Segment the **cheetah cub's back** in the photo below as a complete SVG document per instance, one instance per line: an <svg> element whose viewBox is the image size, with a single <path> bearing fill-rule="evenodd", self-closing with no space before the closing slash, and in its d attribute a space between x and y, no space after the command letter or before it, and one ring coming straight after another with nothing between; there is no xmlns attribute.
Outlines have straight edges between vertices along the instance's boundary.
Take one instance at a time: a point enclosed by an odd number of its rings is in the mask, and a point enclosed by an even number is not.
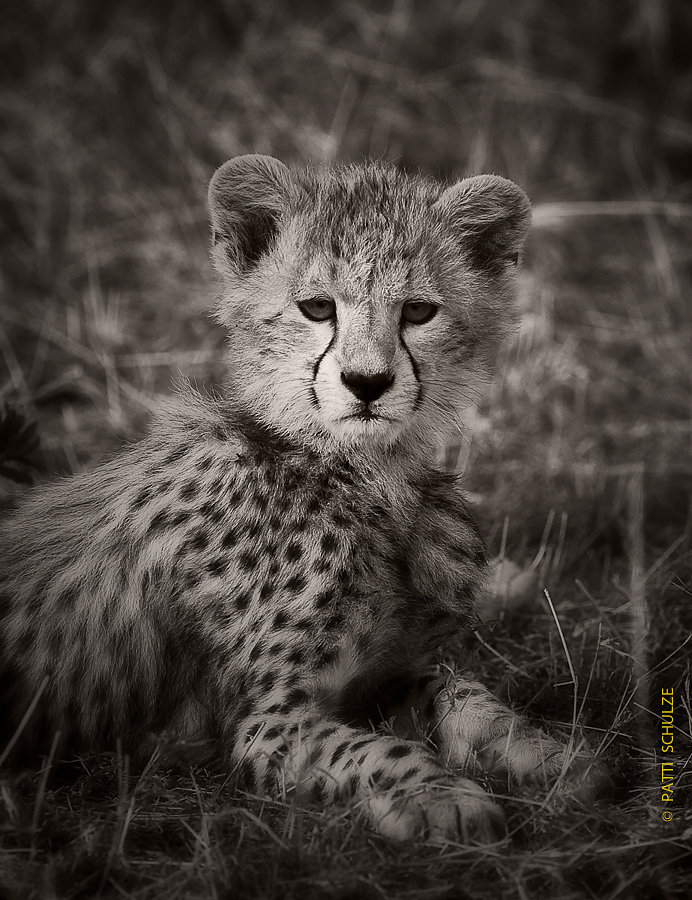
<svg viewBox="0 0 692 900"><path fill-rule="evenodd" d="M133 750L162 729L213 747L223 766L257 792L295 791L326 802L349 798L377 829L394 838L491 839L502 832L503 813L487 793L459 772L470 760L520 787L557 778L587 797L603 777L586 750L576 753L534 729L495 699L465 670L460 638L473 626L486 575L486 552L456 479L434 466L436 447L455 433L510 319L513 271L529 222L529 202L519 187L497 176L470 177L448 187L377 164L292 171L269 157L249 156L230 160L213 176L209 196L215 262L225 284L217 313L228 332L227 381L223 397L213 399L190 391L162 411L146 439L94 471L38 489L0 529L0 597L4 700L10 734L35 697L39 702L21 739L41 752L58 729L70 747L113 748L118 739ZM419 743L421 727L432 736Z"/></svg>

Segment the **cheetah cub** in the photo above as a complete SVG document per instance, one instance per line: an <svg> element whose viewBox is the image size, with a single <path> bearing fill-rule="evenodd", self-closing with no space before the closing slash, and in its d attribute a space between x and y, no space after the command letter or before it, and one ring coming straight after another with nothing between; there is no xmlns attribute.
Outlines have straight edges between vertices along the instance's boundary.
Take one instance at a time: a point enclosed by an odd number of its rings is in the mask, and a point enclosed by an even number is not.
<svg viewBox="0 0 692 900"><path fill-rule="evenodd" d="M146 438L105 465L38 490L1 527L2 707L10 736L33 700L36 706L21 738L43 751L57 731L71 748L142 748L150 736L164 730L211 746L242 785L259 794L288 792L329 803L348 798L381 834L400 839L490 841L503 833L503 812L482 788L459 771L471 764L519 787L558 781L588 796L601 777L587 752L573 753L505 707L464 669L461 637L473 628L486 577L486 551L456 478L435 466L436 448L454 434L510 318L513 271L530 219L530 204L520 187L498 176L472 177L446 187L380 163L292 172L274 158L253 155L231 159L214 174L209 191L214 260L224 284L217 315L228 331L228 380L222 399L189 392L163 411Z"/></svg>

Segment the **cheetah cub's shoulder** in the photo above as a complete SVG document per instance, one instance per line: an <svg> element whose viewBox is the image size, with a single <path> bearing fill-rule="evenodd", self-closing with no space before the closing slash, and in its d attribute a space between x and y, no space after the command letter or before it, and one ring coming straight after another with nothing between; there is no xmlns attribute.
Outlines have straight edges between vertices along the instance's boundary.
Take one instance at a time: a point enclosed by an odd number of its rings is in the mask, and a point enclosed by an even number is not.
<svg viewBox="0 0 692 900"><path fill-rule="evenodd" d="M396 838L490 839L502 831L502 811L482 788L458 772L470 760L521 785L553 779L571 764L574 783L588 795L601 776L586 751L569 760L567 749L529 726L465 672L459 638L473 626L486 574L485 548L455 479L432 465L436 447L456 431L511 316L512 274L529 222L529 203L521 188L496 175L467 178L448 187L377 164L291 171L272 157L249 156L232 159L214 174L209 192L214 260L225 284L217 315L229 332L225 396L212 400L192 392L161 415L146 439L103 467L36 491L0 531L0 598L5 722L10 735L34 697L36 708L21 737L41 751L57 730L72 747L137 747L152 733L171 730L192 741L211 741L224 766L258 791L296 790L330 801L352 797L378 831ZM433 736L423 745L413 722ZM372 727L393 719L395 733Z"/></svg>

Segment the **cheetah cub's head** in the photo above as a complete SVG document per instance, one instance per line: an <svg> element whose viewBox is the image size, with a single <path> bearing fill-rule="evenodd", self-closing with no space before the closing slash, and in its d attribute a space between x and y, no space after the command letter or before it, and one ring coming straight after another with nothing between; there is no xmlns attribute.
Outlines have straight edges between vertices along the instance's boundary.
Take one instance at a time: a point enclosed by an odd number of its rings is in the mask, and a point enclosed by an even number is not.
<svg viewBox="0 0 692 900"><path fill-rule="evenodd" d="M530 203L521 188L502 177L487 175L468 178L447 187L379 163L292 171L272 157L251 155L231 159L214 174L209 191L214 261L225 282L217 315L228 330L230 399L244 417L263 429L325 450L331 447L356 453L401 444L426 451L458 430L461 411L473 402L503 330L510 321L513 272L530 220Z"/></svg>

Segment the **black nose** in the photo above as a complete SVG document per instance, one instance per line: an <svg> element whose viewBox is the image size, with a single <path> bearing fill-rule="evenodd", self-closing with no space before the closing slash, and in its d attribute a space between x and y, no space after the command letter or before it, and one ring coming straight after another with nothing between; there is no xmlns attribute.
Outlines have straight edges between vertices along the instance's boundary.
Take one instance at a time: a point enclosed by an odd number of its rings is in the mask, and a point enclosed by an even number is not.
<svg viewBox="0 0 692 900"><path fill-rule="evenodd" d="M380 373L369 375L356 372L341 372L341 380L355 396L366 403L369 403L377 399L393 384L394 376L387 373Z"/></svg>

